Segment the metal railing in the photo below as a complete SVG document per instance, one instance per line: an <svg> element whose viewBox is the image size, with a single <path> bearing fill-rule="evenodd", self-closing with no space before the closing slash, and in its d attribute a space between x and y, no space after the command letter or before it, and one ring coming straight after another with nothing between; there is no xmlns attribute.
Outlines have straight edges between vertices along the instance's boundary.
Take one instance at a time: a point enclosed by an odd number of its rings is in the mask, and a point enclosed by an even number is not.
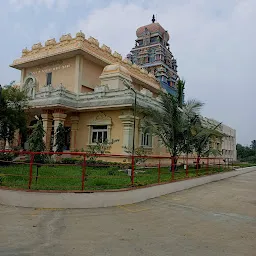
<svg viewBox="0 0 256 256"><path fill-rule="evenodd" d="M91 154L83 152L37 152L0 150L0 187L4 188L19 189L38 191L79 191L87 192L102 191L125 190L188 179L233 170L233 163L232 159L215 158L200 158L182 156L178 158L159 156L141 156L109 154Z"/></svg>

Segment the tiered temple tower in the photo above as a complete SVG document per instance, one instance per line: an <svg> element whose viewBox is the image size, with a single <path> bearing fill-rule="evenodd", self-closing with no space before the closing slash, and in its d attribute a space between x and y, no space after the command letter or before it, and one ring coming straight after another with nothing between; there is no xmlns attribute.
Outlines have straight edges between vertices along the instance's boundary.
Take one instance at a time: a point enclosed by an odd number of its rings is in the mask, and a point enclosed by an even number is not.
<svg viewBox="0 0 256 256"><path fill-rule="evenodd" d="M155 17L153 14L152 23L138 28L136 32L137 38L135 41L135 46L127 57L129 59L134 63L146 69L155 75L161 84L163 88L167 90L169 93L176 94L176 82L178 78L177 69L177 63L172 54L170 50L170 47L168 42L170 38L169 34L160 24L155 22Z"/></svg>

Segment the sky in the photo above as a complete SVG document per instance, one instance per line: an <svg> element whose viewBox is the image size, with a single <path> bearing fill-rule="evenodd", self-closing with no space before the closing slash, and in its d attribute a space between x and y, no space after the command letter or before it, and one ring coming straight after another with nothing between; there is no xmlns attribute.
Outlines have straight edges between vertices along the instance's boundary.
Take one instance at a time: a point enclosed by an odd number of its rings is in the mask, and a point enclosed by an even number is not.
<svg viewBox="0 0 256 256"><path fill-rule="evenodd" d="M0 84L9 84L12 80L20 80L20 72L8 67L13 61L21 56L22 49L26 47L30 49L33 44L40 42L44 43L47 39L54 38L58 41L62 34L70 33L74 36L76 32L82 30L87 37L92 36L98 39L101 45L105 44L125 57L134 46L136 37L136 28L151 23L152 14L156 14L157 20L170 34L170 48L178 63L178 70L180 77L186 80L185 98L190 99L195 98L205 103L202 114L231 126L237 131L237 142L248 146L252 140L256 138L256 105L255 101L256 91L256 34L255 30L256 20L256 0L128 0L6 0L0 2L0 33L1 37L0 44Z"/></svg>

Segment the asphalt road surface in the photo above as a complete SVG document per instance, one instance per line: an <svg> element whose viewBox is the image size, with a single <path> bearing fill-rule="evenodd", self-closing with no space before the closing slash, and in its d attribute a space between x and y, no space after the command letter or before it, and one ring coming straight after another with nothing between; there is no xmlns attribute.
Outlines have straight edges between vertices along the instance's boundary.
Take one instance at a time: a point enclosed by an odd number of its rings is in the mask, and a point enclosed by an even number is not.
<svg viewBox="0 0 256 256"><path fill-rule="evenodd" d="M40 209L0 206L0 256L26 256L35 255L86 256L124 256L128 255L167 256L173 255L192 256L218 256L222 255L239 256L256 256L256 171L246 174L183 191L136 204L109 208L91 209Z"/></svg>

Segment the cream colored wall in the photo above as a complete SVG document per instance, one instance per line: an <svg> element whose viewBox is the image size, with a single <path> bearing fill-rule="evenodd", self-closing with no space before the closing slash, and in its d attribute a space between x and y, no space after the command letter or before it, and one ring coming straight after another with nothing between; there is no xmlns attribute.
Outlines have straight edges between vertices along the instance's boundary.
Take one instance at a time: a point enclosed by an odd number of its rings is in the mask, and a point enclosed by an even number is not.
<svg viewBox="0 0 256 256"><path fill-rule="evenodd" d="M123 125L119 117L122 111L118 110L114 110L112 111L102 111L107 117L111 117L112 120L111 135L110 134L111 139L119 139L119 141L113 144L111 149L111 153L114 154L122 154L123 152L122 146L123 144ZM92 111L94 112L86 112L80 113L79 121L78 126L77 137L76 141L77 149L86 149L89 143L88 142L88 134L89 132L88 125L101 113L97 111Z"/></svg>
<svg viewBox="0 0 256 256"><path fill-rule="evenodd" d="M222 130L225 135L225 137L223 137L222 146L223 157L228 158L232 158L235 160L237 159L236 144L236 130L235 130L228 126L224 125L222 125Z"/></svg>
<svg viewBox="0 0 256 256"><path fill-rule="evenodd" d="M83 60L82 77L81 84L90 88L94 88L95 86L100 84L100 80L99 77L101 74L104 68L84 58ZM83 91L85 90L83 89L82 89Z"/></svg>
<svg viewBox="0 0 256 256"><path fill-rule="evenodd" d="M65 88L71 91L74 91L75 71L75 57L67 59L61 61L53 62L52 62L47 65L42 65L29 68L26 68L24 78L30 74L31 73L36 79L39 86L39 89L45 85L46 85L46 73L51 72L52 72L52 86L55 87L62 83Z"/></svg>
<svg viewBox="0 0 256 256"><path fill-rule="evenodd" d="M132 83L134 87L134 89L137 89L135 90L140 91L143 87L141 85L134 82L132 82Z"/></svg>

